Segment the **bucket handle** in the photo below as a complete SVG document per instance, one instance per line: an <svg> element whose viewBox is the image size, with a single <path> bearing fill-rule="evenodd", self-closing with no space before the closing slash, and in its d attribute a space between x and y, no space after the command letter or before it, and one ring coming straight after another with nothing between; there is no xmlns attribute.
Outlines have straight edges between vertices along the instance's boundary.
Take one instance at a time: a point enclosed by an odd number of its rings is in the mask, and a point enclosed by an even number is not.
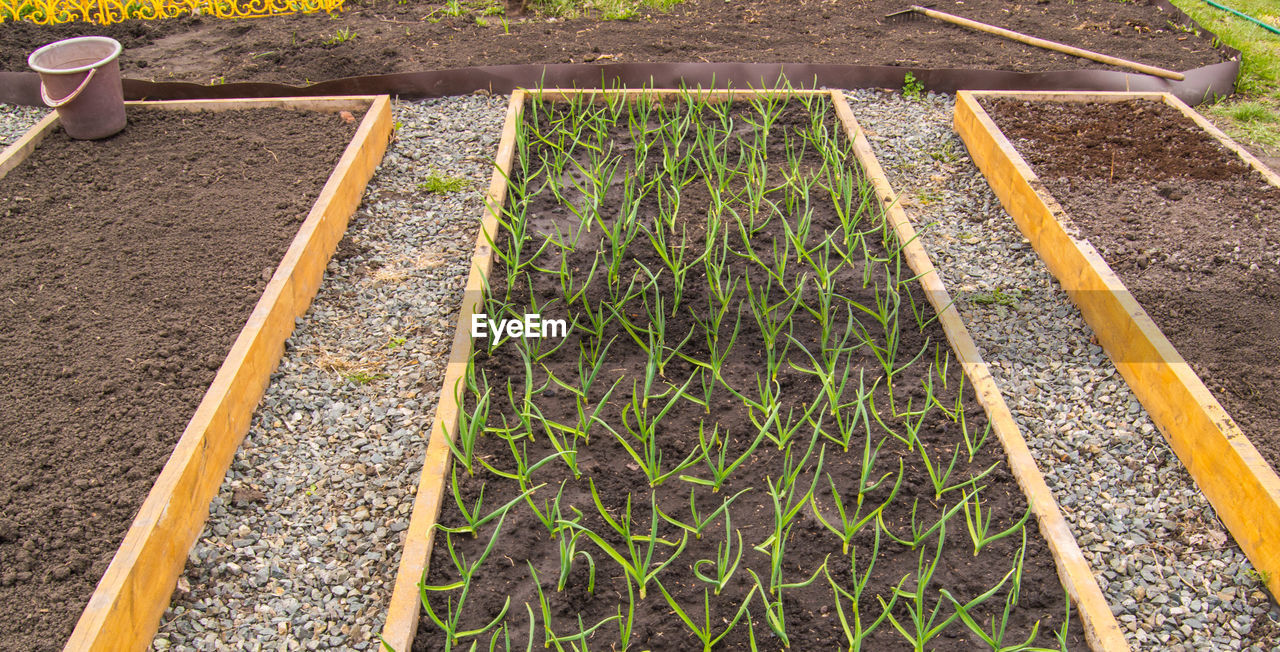
<svg viewBox="0 0 1280 652"><path fill-rule="evenodd" d="M97 68L91 68L88 73L78 87L63 99L59 100L54 100L48 95L48 91L42 79L40 89L41 97L45 104L51 108L58 108L73 100L85 89L96 73Z"/></svg>

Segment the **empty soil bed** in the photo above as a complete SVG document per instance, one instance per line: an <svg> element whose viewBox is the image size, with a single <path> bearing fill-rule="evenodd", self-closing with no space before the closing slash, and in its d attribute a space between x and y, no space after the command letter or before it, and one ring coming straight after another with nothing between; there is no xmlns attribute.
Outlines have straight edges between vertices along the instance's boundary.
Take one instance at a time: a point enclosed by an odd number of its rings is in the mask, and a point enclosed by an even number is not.
<svg viewBox="0 0 1280 652"><path fill-rule="evenodd" d="M983 106L1061 204L1079 235L1092 243L1273 468L1280 468L1280 370L1274 362L1280 354L1280 289L1276 285L1280 256L1280 190L1267 184L1258 173L1172 107L1157 102L1085 103L1026 102L986 99Z"/></svg>
<svg viewBox="0 0 1280 652"><path fill-rule="evenodd" d="M1020 71L1107 68L1100 64L922 17L912 20L887 20L884 15L904 9L909 3L893 0L773 2L769 0L686 0L665 13L642 7L626 20L601 20L599 15L566 19L519 12L519 1L437 2L418 0L348 0L334 21L324 14L221 21L197 18L150 21L132 20L104 27L80 24L46 27L11 22L0 24L0 70L26 70L27 54L46 42L86 33L111 35L126 45L120 64L127 77L160 81L265 81L298 84L342 77L488 65L540 63L697 62L791 62L901 66L907 69L968 67ZM1009 0L969 0L934 3L933 8L1030 34L1169 69L1185 70L1226 60L1205 31L1197 32L1148 0L1040 0L1015 4ZM348 29L349 40L335 34Z"/></svg>
<svg viewBox="0 0 1280 652"><path fill-rule="evenodd" d="M209 113L132 109L124 132L101 142L72 141L58 128L0 182L0 344L0 449L0 649L57 650L67 638L133 518L265 286L355 130L335 114L263 109Z"/></svg>
<svg viewBox="0 0 1280 652"><path fill-rule="evenodd" d="M475 457L507 473L514 468L512 450L500 433L508 425L531 464L557 452L538 419L531 439L521 438L520 413L534 411L549 423L574 424L583 408L598 414L576 455L577 479L561 455L532 472L533 502L546 511L561 491L560 518L574 523L553 536L522 495L518 483L477 462L473 477L455 467L459 497L471 508L483 490L484 513L517 498L468 594L462 629L483 626L510 604L504 620L516 649L532 634L541 647L549 620L560 637L618 615L628 619L629 593L639 591L600 546L582 535L575 546L595 559L594 592L585 557L577 555L561 591L558 581L564 535L584 527L625 551L625 545L601 515L619 519L630 505L636 535L646 536L657 519L655 564L679 555L649 583L647 598L635 597L632 649L695 650L702 645L676 614L658 584L701 626L706 582L695 578L692 568L711 575L718 549L727 542L742 550L741 565L709 603L713 637L727 628L745 601L747 612L715 649L780 649L781 642L768 625L762 585L769 586L775 514L769 487L779 486L787 468L798 470L796 497L812 490L812 501L794 498L798 516L785 532L780 581L811 585L778 589L792 650L845 649L833 582L848 591L873 562L858 608L866 628L892 603L890 614L913 633L904 593L919 588L926 611L936 608L938 626L957 614L941 589L966 602L994 587L994 597L971 610L976 622L986 624L1005 607L1025 537L1025 556L1006 642L1026 640L1038 622L1037 644L1055 648L1067 607L1051 554L1033 522L975 553L960 503L976 487L995 533L1015 525L1029 509L993 435L970 458L960 423L928 405L924 383L931 380L940 403L954 409L961 391L970 437L984 433L986 419L960 378L942 330L933 321L919 328L903 292L901 322L890 328L901 338L892 400L886 375L869 346L830 342L850 383L836 392L841 420L853 424L849 450L822 435L840 433L821 382L799 368L815 365L800 347L823 356L821 325L804 307L789 317L771 311L758 323L745 284L761 292L766 266L739 257L747 251L726 209L724 226L707 251L726 260L723 272L697 267L679 284L642 231L621 256L614 256L598 225L562 254L586 300L568 303L557 274L514 275L499 255L490 276L491 297L506 300L516 313L535 312L572 323L567 338L542 340L542 352L561 347L528 367L520 343L475 338L475 390L465 391L467 412L490 390L489 432L477 440ZM886 286L910 275L884 247L898 248L867 187L852 190L868 202L855 220L868 236L849 266L836 265L834 288L845 299L873 307ZM700 437L725 441L728 463L760 443L717 492L705 484L713 475L703 460L657 484L619 441L641 446L635 429L671 404L655 429L666 473L700 450ZM714 210L706 179L696 172L682 190L673 223L657 221L670 204L648 195L639 201L638 221L649 227L687 235L690 261L703 253ZM819 300L813 270L793 258L788 269L772 253L786 248L786 218L794 229L799 214L778 214L749 238L752 250L779 273L773 299L795 287L805 303ZM525 197L530 235L520 250L540 267L558 269L560 254L537 254L548 234L572 231L577 219L548 189ZM495 528L492 521L476 537L438 532L425 583L442 586L458 579L449 545L469 562L480 558ZM776 423L749 409L726 386L753 397L770 381L765 325L787 322L791 338L775 374L780 406ZM793 100L774 123L766 144L770 186L786 183L786 138L794 144L811 123L808 109ZM861 517L888 500L882 514L853 535L849 552L817 518L837 519L831 487L838 487L852 514L860 474L881 484L866 491ZM666 322L668 364L644 390L651 358L622 325L623 313L647 328L658 296L674 314ZM614 301L604 266L619 257L621 285L657 271L657 281L625 304L600 335L579 327L591 320L583 306L604 306ZM814 194L810 245L844 239L846 232L829 196ZM959 619L953 619L926 644L927 649L972 650L982 643ZM718 330L711 326L717 300L707 278L741 279ZM868 635L863 649L901 649L907 643L886 618ZM937 495L919 450L925 450L938 472L958 458L948 484L965 486ZM414 650L445 650L445 634L424 615ZM621 649L618 620L606 623L586 640L590 649ZM633 165L625 113L605 146ZM830 311L837 340L854 319L876 332L866 316L838 306ZM752 142L751 109L735 104L730 113L735 136ZM580 402L579 382L591 374L579 357L600 350L599 374ZM446 481L441 525L466 525ZM600 215L626 214L619 172ZM713 345L725 359L720 384L702 385ZM691 499L708 524L701 538L685 534L671 519L692 524ZM910 536L913 517L922 531L943 521L913 550L888 536ZM811 148L798 158L800 174L813 174L824 162ZM1075 614L1065 632L1067 649L1086 649ZM544 107L538 128L546 135L565 109ZM428 591L432 608L439 614L458 593ZM856 415L860 383L873 397L865 421ZM662 170L663 148L653 146L644 165L648 170ZM795 429L785 448L759 434L784 430ZM741 142L729 137L728 162L741 161ZM914 448L889 433L908 437L908 424L919 429ZM549 154L534 144L532 171ZM510 233L503 228L496 250L510 248ZM842 611L852 624L851 600L841 598ZM936 560L936 570L926 582L922 573ZM815 112L830 111L825 99L815 103ZM740 179L729 184L735 194L744 190ZM567 192L571 206L583 196ZM525 205L514 193L509 205Z"/></svg>

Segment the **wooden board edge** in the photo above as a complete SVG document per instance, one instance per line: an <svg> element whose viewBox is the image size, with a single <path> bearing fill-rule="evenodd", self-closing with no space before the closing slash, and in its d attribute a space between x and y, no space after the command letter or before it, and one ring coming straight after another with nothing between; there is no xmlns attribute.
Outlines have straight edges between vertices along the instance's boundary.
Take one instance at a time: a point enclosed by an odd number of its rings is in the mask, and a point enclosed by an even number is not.
<svg viewBox="0 0 1280 652"><path fill-rule="evenodd" d="M51 133L58 123L58 116L56 111L50 110L43 118L34 125L21 137L0 152L0 178L4 177L30 155L37 145L41 142Z"/></svg>
<svg viewBox="0 0 1280 652"><path fill-rule="evenodd" d="M456 434L460 408L456 389L465 377L472 350L470 319L482 301L493 259L492 242L497 233L497 217L505 204L507 181L514 155L517 126L522 117L526 94L517 89L510 97L495 161L495 170L485 198L485 206L449 357L416 490L409 526L405 532L400 562L381 635L382 642L392 650L402 652L411 649L419 622L421 603L419 585L425 574L433 546L434 527L441 508L452 455L446 441Z"/></svg>
<svg viewBox="0 0 1280 652"><path fill-rule="evenodd" d="M327 112L367 110L379 97L387 96L362 95L358 96L329 96L301 97L212 99L151 101L130 101L125 103L127 108L150 108L166 110L195 111L219 111L260 108L281 108L295 110L310 110Z"/></svg>
<svg viewBox="0 0 1280 652"><path fill-rule="evenodd" d="M293 330L295 318L304 312L321 280L328 261L387 146L392 126L389 97L381 96L363 105L368 111L246 323L148 495L63 649L67 651L98 650L104 651L145 650L150 645L190 550L207 519L209 503L220 487L238 445L248 431L252 415L283 350L284 341Z"/></svg>
<svg viewBox="0 0 1280 652"><path fill-rule="evenodd" d="M1137 99L1160 101L1166 93L1156 92L1104 91L1012 91L990 90L967 90L962 92L974 97L1036 101L1087 102L1120 102Z"/></svg>
<svg viewBox="0 0 1280 652"><path fill-rule="evenodd" d="M841 91L831 91L836 111L854 145L855 154L862 165L904 248L908 264L919 280L971 384L1004 448L1012 472L1028 501L1055 560L1060 580L1075 605L1087 639L1093 650L1110 652L1130 649L1089 565L1083 555L992 376L989 372L923 245L901 206L863 131L858 124Z"/></svg>
<svg viewBox="0 0 1280 652"><path fill-rule="evenodd" d="M1048 237L1065 231L1056 218L1062 210L1035 179L1029 168L972 95L960 94L956 106L956 127L973 158L1003 204L1094 329L1102 345L1196 483L1253 564L1263 572L1269 590L1276 596L1280 581L1280 479L1214 397L1093 248L1068 236Z"/></svg>
<svg viewBox="0 0 1280 652"><path fill-rule="evenodd" d="M828 95L829 91L809 89L710 89L694 88L685 90L669 88L639 89L582 89L548 88L546 89L522 89L532 98L538 101L561 101L585 96L597 101L607 97L623 94L630 102L640 98L665 99L681 97L690 92L707 101L716 102L730 101L734 99L765 99L779 97Z"/></svg>

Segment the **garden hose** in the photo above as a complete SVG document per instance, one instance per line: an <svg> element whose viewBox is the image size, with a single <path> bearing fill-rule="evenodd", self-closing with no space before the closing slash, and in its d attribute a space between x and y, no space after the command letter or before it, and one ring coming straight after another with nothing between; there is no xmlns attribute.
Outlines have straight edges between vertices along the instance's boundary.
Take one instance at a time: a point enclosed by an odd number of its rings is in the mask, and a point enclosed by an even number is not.
<svg viewBox="0 0 1280 652"><path fill-rule="evenodd" d="M1280 28L1265 23L1258 19L1231 8L1223 5L1213 0L1203 0L1209 5L1228 12L1252 22L1265 29L1273 33L1280 35Z"/></svg>

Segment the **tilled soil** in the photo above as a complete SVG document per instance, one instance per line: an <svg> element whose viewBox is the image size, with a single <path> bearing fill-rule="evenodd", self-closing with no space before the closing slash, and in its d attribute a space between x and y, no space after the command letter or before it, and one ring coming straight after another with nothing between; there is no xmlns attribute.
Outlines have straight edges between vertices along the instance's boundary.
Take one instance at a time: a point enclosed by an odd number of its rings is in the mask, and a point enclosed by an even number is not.
<svg viewBox="0 0 1280 652"><path fill-rule="evenodd" d="M1171 107L1148 101L1111 104L1028 103L984 100L984 105L1086 237L1096 248L1273 467L1280 468L1280 411L1274 399L1280 395L1280 374L1275 363L1280 346L1280 291L1275 287L1280 262L1280 189L1267 185L1258 173Z"/></svg>
<svg viewBox="0 0 1280 652"><path fill-rule="evenodd" d="M105 141L73 141L59 129L0 182L0 341L0 437L5 451L0 468L0 649L55 650L61 647L215 373L355 129L334 114L268 110L194 114L131 110L125 131Z"/></svg>
<svg viewBox="0 0 1280 652"><path fill-rule="evenodd" d="M712 627L718 633L729 623L754 584L748 570L768 579L768 557L755 548L773 532L774 517L767 487L776 484L789 459L800 467L799 492L816 479L815 503L827 519L836 517L827 473L851 507L859 472L888 480L867 494L862 514L889 498L899 469L904 470L899 491L883 514L885 526L901 536L910 531L912 515L926 529L959 503L962 492L947 492L938 500L919 453L871 424L870 444L886 438L877 458L864 466L863 441L855 440L848 452L819 436L810 458L802 457L814 427L800 426L798 441L784 452L766 439L718 492L673 476L651 490L646 474L604 426L626 436L637 415L623 416L636 383L642 383L648 356L615 321L599 342L575 329L566 340L547 339L542 348L562 347L531 367L531 377L515 344L507 342L486 353L487 340L477 339L476 369L481 391L490 387L493 404L488 426L519 424L507 390L520 397L528 377L538 413L553 422L573 424L578 417L576 397L551 378L575 384L580 377L578 350L613 340L590 394L589 409L601 404L600 419L575 457L582 476L576 479L564 462L555 458L532 473L531 485L547 484L534 495L543 510L563 487L561 513L620 545L593 503L592 486L615 520L630 506L638 532L648 535L654 502L663 513L689 521L691 499L704 518L735 494L727 512L745 547L740 567L721 595L710 597ZM558 544L527 504L521 501L505 514L496 544L467 595L462 628L480 627L510 605L506 617L515 647L522 647L529 631L541 643L544 632L538 592L546 594L556 635L569 635L619 613L627 616L628 588L619 566L584 536L577 547L595 559L594 592L583 557L577 558L565 589L557 592ZM787 537L784 581L801 582L826 565L833 579L847 589L873 559L875 566L859 605L865 627L884 610L876 596L890 600L895 586L914 589L920 562L941 558L924 599L929 609L939 603L939 623L956 612L938 591L945 588L966 601L997 585L1013 568L1023 540L1016 534L975 553L959 510L916 551L877 534L874 522L855 535L852 558L806 505ZM999 443L992 437L971 461L965 453L961 426L934 410L920 424L919 445L945 467L960 447L953 483L995 468L978 483L995 532L1011 526L1027 511L1026 501L1006 467ZM669 470L715 431L729 440L729 461L749 448L760 428L749 419L741 401L720 387L706 408L678 398L659 428L664 468ZM1031 520L1028 525L1020 601L1012 613L1007 641L1025 639L1039 620L1039 644L1056 647L1052 632L1061 626L1067 603L1051 555ZM926 360L910 366L894 378L897 406L923 403L925 374L935 374L941 403L954 407L961 385L958 366L933 370L929 363L947 356L946 338L935 322L920 330L908 313L900 331L903 362L924 348ZM812 585L782 591L792 649L832 650L844 646L831 586L821 574ZM696 560L713 559L726 537L724 516L715 516L701 538L689 537L677 560L657 579L700 623L705 585L689 573ZM695 650L697 642L652 582L646 599L636 601L633 645L653 650ZM748 305L742 311L742 327L723 371L727 383L752 395L764 363L764 343ZM698 273L682 286L682 310L665 325L670 336L694 335L682 350L695 359L709 359L710 351L693 316L705 320L710 291ZM468 561L479 559L496 527L491 523L476 537L437 533L426 584L441 585L458 580L448 546ZM456 470L460 497L471 508L483 493L484 514L521 495L516 485L478 464L475 476ZM511 288L510 306L544 305L543 318L586 318L554 300L563 294L555 276L538 275ZM886 379L871 353L864 348L850 352L852 382L874 386L875 410L889 427L904 433L905 421L890 414ZM817 380L784 363L778 377L784 412L795 418L822 393ZM758 594L743 621L717 649L750 649L749 629L762 649L780 648L769 631ZM680 227L700 251L709 197L700 178L683 190ZM531 228L544 235L575 220L548 192L528 205ZM819 323L802 309L793 317L791 363L806 366L799 344L818 352ZM981 643L956 619L927 644L930 650L973 650ZM798 107L787 110L773 128L768 161L786 161L781 132L808 125L808 116ZM689 393L702 397L696 367L676 356L656 385L675 388L692 379ZM510 472L513 457L504 439L492 434L479 439L476 456ZM644 267L662 270L664 265L641 235L621 270L625 280ZM581 279L592 265L601 236L595 230L568 255L568 266ZM874 305L874 289L863 286L860 269L844 268L836 284L844 296ZM866 639L866 649L900 649L905 642L886 620ZM424 615L414 650L444 650L443 632ZM537 425L534 437L518 443L531 464L556 452ZM815 239L841 228L830 202L815 202ZM758 253L765 255L784 234L779 217L752 238ZM981 433L987 422L967 389L964 400L969 433ZM607 649L618 640L617 625L610 622L588 640L592 648ZM1005 584L993 600L972 611L980 623L1003 607L1010 585ZM465 525L446 482L442 525ZM609 301L602 273L588 285L588 305ZM493 297L506 296L505 268L499 259L490 277ZM657 536L667 541L681 541L681 529L658 516ZM729 255L733 271L761 283L759 268ZM1069 649L1084 649L1081 629L1074 617L1065 641ZM429 592L432 607L441 615L456 593ZM672 301L677 289L670 275L661 277L661 295ZM906 624L905 600L898 601L891 613ZM732 312L720 332L721 342L731 339ZM639 300L626 311L648 323ZM873 255L885 255L876 236L867 241ZM705 478L708 473L700 462L684 473ZM640 213L651 220L658 207L645 203ZM538 250L541 237L526 244L525 257ZM656 560L667 559L673 548L659 545ZM650 417L667 403L664 397L648 407ZM618 215L617 206L609 203L600 214ZM801 165L819 165L811 151ZM837 314L835 330L842 333L846 322ZM794 260L788 284L797 281Z"/></svg>
<svg viewBox="0 0 1280 652"><path fill-rule="evenodd" d="M801 0L797 2L688 0L667 13L644 9L628 20L546 18L530 14L482 15L487 6L502 7L498 2L461 3L462 16L449 15L446 3L415 0L348 0L345 11L334 19L322 14L222 21L193 18L99 26L80 24L40 27L24 23L0 23L0 70L26 70L26 54L45 43L75 35L102 34L120 39L126 48L120 62L128 77L158 81L266 81L299 84L350 76L502 64L615 62L788 62L893 65L909 68L979 68L1021 71L1098 68L1107 66L922 17L889 20L884 17L910 4L896 0ZM1108 54L1181 71L1223 61L1225 55L1205 36L1148 0L1036 0L1030 3L1007 0L950 0L930 5L935 9ZM355 33L348 41L337 38L339 28Z"/></svg>

